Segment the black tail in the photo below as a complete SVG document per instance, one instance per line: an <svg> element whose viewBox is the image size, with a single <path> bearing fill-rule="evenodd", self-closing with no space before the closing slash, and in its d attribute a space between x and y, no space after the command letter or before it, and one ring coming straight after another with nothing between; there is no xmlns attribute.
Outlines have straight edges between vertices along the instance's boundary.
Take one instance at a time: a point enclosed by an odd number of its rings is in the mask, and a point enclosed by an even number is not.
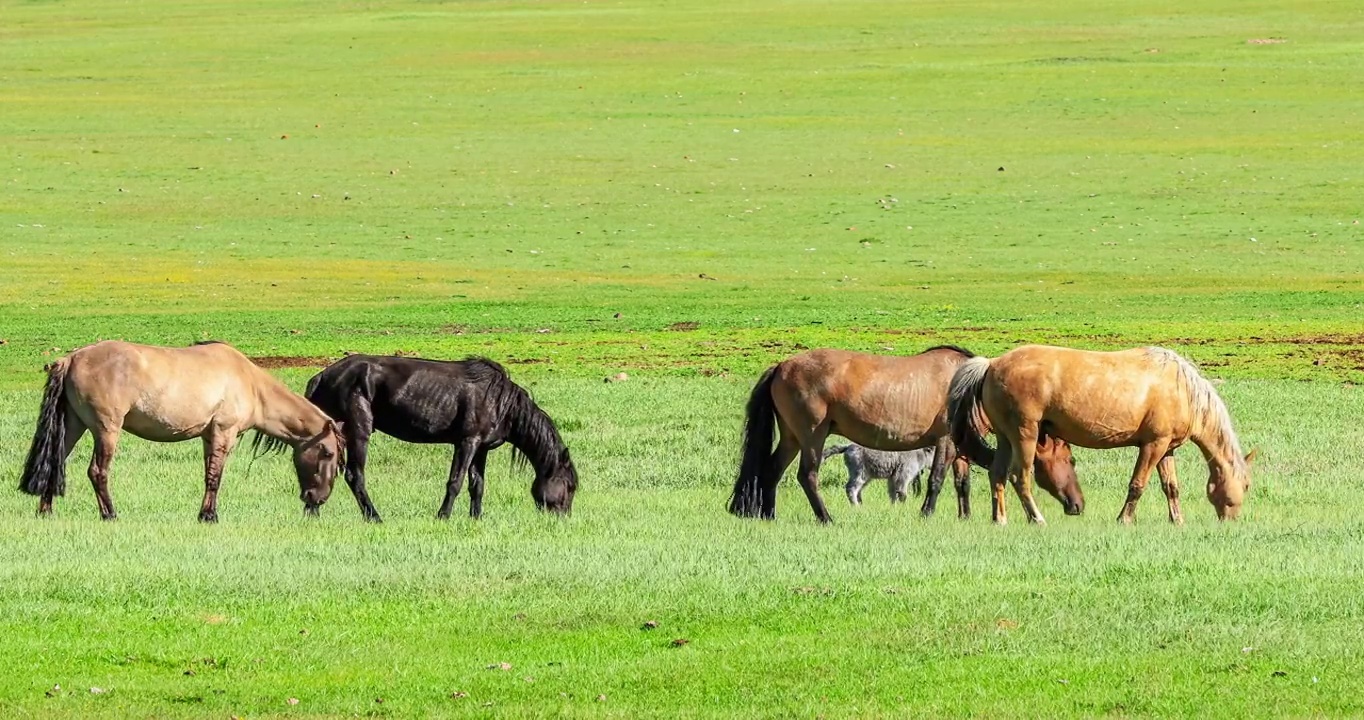
<svg viewBox="0 0 1364 720"><path fill-rule="evenodd" d="M835 455L842 454L844 453L852 447L851 445L835 445L823 450L822 459L827 459Z"/></svg>
<svg viewBox="0 0 1364 720"><path fill-rule="evenodd" d="M62 358L51 364L48 370L48 379L33 440L25 464L19 487L22 492L32 495L44 495L50 490L53 496L65 495L65 439L68 404L64 392L65 381L69 370L69 358Z"/></svg>
<svg viewBox="0 0 1364 720"><path fill-rule="evenodd" d="M773 366L766 371L752 390L747 406L742 445L742 458L733 492L730 499L729 510L732 514L743 517L757 517L761 511L761 480L772 454L773 439L776 428L776 410L771 394L771 386L778 366Z"/></svg>
<svg viewBox="0 0 1364 720"><path fill-rule="evenodd" d="M949 393L949 417L952 439L959 452L972 462L988 470L993 464L995 451L985 443L983 435L990 430L979 408L980 394L989 365L989 359L977 357L962 364L952 378Z"/></svg>

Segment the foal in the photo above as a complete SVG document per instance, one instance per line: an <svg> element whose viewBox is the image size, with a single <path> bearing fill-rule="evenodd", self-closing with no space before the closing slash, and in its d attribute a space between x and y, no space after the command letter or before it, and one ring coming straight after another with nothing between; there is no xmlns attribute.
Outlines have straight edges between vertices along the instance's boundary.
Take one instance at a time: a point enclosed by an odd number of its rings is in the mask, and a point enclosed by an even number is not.
<svg viewBox="0 0 1364 720"><path fill-rule="evenodd" d="M861 505L861 490L871 479L886 479L889 499L892 504L906 501L911 484L916 495L921 493L921 472L932 464L935 454L934 448L921 448L916 450L897 452L875 450L852 443L845 445L836 445L824 450L822 458L826 460L835 455L842 455L849 477L845 490L852 505Z"/></svg>

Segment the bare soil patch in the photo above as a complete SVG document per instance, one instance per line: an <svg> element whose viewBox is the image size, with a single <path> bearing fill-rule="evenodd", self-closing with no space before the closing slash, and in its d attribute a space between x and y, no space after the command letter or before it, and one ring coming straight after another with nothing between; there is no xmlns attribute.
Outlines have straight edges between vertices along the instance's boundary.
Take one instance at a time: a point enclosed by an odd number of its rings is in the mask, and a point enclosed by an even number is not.
<svg viewBox="0 0 1364 720"><path fill-rule="evenodd" d="M324 367L331 364L332 360L326 357L314 356L261 356L249 358L258 366L266 369Z"/></svg>

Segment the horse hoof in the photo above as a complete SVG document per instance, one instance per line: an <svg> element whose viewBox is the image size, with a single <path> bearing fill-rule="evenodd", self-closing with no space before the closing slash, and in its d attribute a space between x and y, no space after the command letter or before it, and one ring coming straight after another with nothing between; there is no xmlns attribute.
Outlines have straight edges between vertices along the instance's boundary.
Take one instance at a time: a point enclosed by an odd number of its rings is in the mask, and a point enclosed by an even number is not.
<svg viewBox="0 0 1364 720"><path fill-rule="evenodd" d="M216 512L208 513L201 512L199 516L199 521L205 523L218 523L218 518Z"/></svg>

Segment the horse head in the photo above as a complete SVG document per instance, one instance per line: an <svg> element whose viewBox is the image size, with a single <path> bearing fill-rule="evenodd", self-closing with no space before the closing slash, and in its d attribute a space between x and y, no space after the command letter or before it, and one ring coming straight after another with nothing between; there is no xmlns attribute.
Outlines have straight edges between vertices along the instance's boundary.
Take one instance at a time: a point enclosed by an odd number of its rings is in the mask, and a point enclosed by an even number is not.
<svg viewBox="0 0 1364 720"><path fill-rule="evenodd" d="M547 468L538 469L530 491L538 509L566 515L571 512L572 502L577 486L577 473L566 446L559 452L555 461Z"/></svg>
<svg viewBox="0 0 1364 720"><path fill-rule="evenodd" d="M321 433L295 446L293 458L300 489L300 499L305 504L305 514L317 515L321 506L329 499L335 479L344 464L344 435L340 424L330 420Z"/></svg>
<svg viewBox="0 0 1364 720"><path fill-rule="evenodd" d="M1063 440L1045 434L1038 442L1035 458L1035 475L1038 485L1062 504L1067 515L1080 515L1084 508L1084 498L1075 470L1075 462L1070 444Z"/></svg>
<svg viewBox="0 0 1364 720"><path fill-rule="evenodd" d="M1219 463L1210 463L1210 471L1207 489L1207 495L1217 514L1219 520L1235 520L1239 515L1245 494L1250 490L1250 470L1259 449L1253 449L1242 459L1233 454L1234 461L1229 467Z"/></svg>

